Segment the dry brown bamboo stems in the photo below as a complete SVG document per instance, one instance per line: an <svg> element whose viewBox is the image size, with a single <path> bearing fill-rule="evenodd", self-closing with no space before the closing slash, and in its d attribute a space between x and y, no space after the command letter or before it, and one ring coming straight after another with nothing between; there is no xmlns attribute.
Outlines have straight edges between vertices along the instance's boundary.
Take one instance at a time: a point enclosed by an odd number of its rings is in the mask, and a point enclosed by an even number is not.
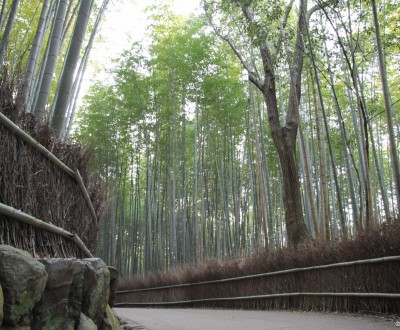
<svg viewBox="0 0 400 330"><path fill-rule="evenodd" d="M0 213L10 218L20 221L38 228L40 228L50 232L66 238L73 241L84 253L88 257L94 257L91 253L76 234L71 233L63 229L52 224L47 223L43 221L25 213L19 210L13 208L2 203L0 203Z"/></svg>
<svg viewBox="0 0 400 330"><path fill-rule="evenodd" d="M96 225L96 228L98 228L98 222L96 214L90 198L86 188L84 184L83 180L78 169L77 169L75 173L75 176L78 183L81 189L91 213Z"/></svg>
<svg viewBox="0 0 400 330"><path fill-rule="evenodd" d="M15 124L3 114L0 111L0 122L6 127L19 137L28 144L37 150L46 157L53 162L64 171L69 175L75 178L75 172L67 166L53 154L42 145Z"/></svg>
<svg viewBox="0 0 400 330"><path fill-rule="evenodd" d="M285 274L305 271L316 270L339 267L359 265L360 264L367 264L383 262L394 261L400 261L400 256L390 256L384 257L371 259L359 260L347 262L343 262L332 264L299 268L296 268L273 272L250 275L243 276L210 281L191 283L178 284L174 285L158 287L140 289L119 291L115 293L119 294L137 292L146 291L185 287L200 285L221 283L248 279L252 279L262 277L273 276Z"/></svg>
<svg viewBox="0 0 400 330"><path fill-rule="evenodd" d="M75 179L78 183L81 189L87 203L91 212L92 216L95 221L96 227L98 227L98 222L96 214L89 196L86 188L84 184L81 176L78 170L75 172L66 165L53 154L42 145L34 139L27 133L20 128L9 119L5 115L0 112L0 121L4 126L10 130L28 144L37 150L46 157L53 162L60 168L69 175Z"/></svg>
<svg viewBox="0 0 400 330"><path fill-rule="evenodd" d="M287 297L306 296L338 297L346 297L369 298L389 298L398 299L400 298L400 294L394 293L373 293L375 292L368 293L346 292L341 293L335 292L295 292L291 293L281 293L273 294L257 295L238 297L209 298L205 299L189 300L181 301L159 302L150 302L134 303L126 302L116 303L113 305L117 307L128 306L150 306L173 305L183 305L196 303L200 303L222 301L252 300L257 299L266 299Z"/></svg>

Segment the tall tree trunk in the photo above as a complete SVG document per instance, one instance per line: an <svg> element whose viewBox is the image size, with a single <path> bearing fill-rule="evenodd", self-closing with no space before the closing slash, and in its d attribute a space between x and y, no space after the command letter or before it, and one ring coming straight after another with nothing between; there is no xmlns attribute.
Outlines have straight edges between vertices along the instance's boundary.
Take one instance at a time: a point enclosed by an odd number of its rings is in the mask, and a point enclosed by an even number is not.
<svg viewBox="0 0 400 330"><path fill-rule="evenodd" d="M50 47L49 42L47 42L37 74L33 78L30 88L29 93L28 91L29 96L27 99L27 109L30 113L34 111L34 107L37 101L38 97L38 92L37 92L43 77L48 56ZM51 24L53 16L54 18L54 13L57 7L57 3L56 0L51 0L50 7L48 12L46 16L45 26L44 28L46 32ZM42 39L44 39L39 42L42 43L43 48L43 43L46 35L42 33ZM50 30L52 31L52 27Z"/></svg>
<svg viewBox="0 0 400 330"><path fill-rule="evenodd" d="M53 128L57 137L60 137L65 129L66 114L70 100L70 95L75 73L79 60L80 52L87 27L93 3L93 0L86 0L81 3L75 25L73 34L65 61L65 65L58 88L57 96L55 100L55 109L51 125Z"/></svg>
<svg viewBox="0 0 400 330"><path fill-rule="evenodd" d="M177 180L176 175L178 171L177 136L177 119L175 99L175 89L174 82L172 79L171 84L171 96L173 104L172 103L173 119L171 134L171 139L172 151L170 148L170 153L172 160L171 168L170 172L172 172L172 178L170 178L172 187L170 199L171 199L170 210L170 266L174 268L177 266L178 259L177 234L177 225L176 212L177 208L176 201L176 190L177 190L176 186Z"/></svg>
<svg viewBox="0 0 400 330"><path fill-rule="evenodd" d="M307 150L305 141L302 129L301 122L300 120L299 127L299 132L300 150L304 165L304 174L306 185L307 198L309 202L310 206L310 213L315 239L318 240L320 236L318 225L317 214L315 203L315 199L313 195L313 191L310 172L310 167L307 155Z"/></svg>
<svg viewBox="0 0 400 330"><path fill-rule="evenodd" d="M265 202L266 201L265 194L265 190L263 177L262 162L261 149L260 145L258 128L256 115L256 111L255 107L253 86L249 86L250 105L252 116L253 127L254 135L256 158L256 181L258 201L258 216L259 228L263 233L265 241L265 249L268 249L268 245L267 220L267 212ZM261 247L261 242L259 242L259 246Z"/></svg>
<svg viewBox="0 0 400 330"><path fill-rule="evenodd" d="M195 108L194 127L194 140L193 163L193 182L192 215L192 236L191 247L192 263L196 265L197 263L198 237L198 206L197 208L198 202L198 158L197 160L198 152L198 126L199 106L197 98L196 100Z"/></svg>
<svg viewBox="0 0 400 330"><path fill-rule="evenodd" d="M17 12L20 0L13 0L11 6L7 22L2 38L0 45L0 67L1 65L2 67L5 56L8 45L9 40ZM3 6L4 8L4 3Z"/></svg>
<svg viewBox="0 0 400 330"><path fill-rule="evenodd" d="M0 31L2 30L3 26L4 18L4 14L7 3L7 0L3 0L2 3L0 13Z"/></svg>
<svg viewBox="0 0 400 330"><path fill-rule="evenodd" d="M102 18L106 10L110 0L103 0L102 6L99 11L93 28L86 48L81 62L79 67L77 76L74 81L72 99L73 100L72 104L70 103L68 114L66 119L68 124L65 133L64 137L67 142L74 122L74 120L78 98L86 69L87 65L89 59L93 44L95 38Z"/></svg>
<svg viewBox="0 0 400 330"><path fill-rule="evenodd" d="M44 73L39 87L37 101L34 107L34 113L39 122L44 118L48 98L50 93L51 83L56 68L56 64L60 48L61 48L61 39L62 29L65 18L66 11L68 3L68 0L59 0L58 6L54 20L50 40L49 48L49 52L46 59L44 59L46 64L44 69Z"/></svg>
<svg viewBox="0 0 400 330"><path fill-rule="evenodd" d="M146 139L146 189L145 212L145 229L146 227L145 236L145 272L148 273L153 270L153 235L152 212L152 201L151 196L152 176L150 150L150 143L148 134L146 131L145 135L147 136Z"/></svg>
<svg viewBox="0 0 400 330"><path fill-rule="evenodd" d="M321 204L321 231L324 236L325 240L330 241L330 230L329 221L330 217L329 200L328 192L327 173L326 149L324 136L324 132L322 128L324 124L323 124L321 116L321 105L320 100L317 100L315 93L315 89L313 86L314 103L316 122L318 149L319 166L320 182Z"/></svg>
<svg viewBox="0 0 400 330"><path fill-rule="evenodd" d="M301 81L304 52L303 32L305 34L310 14L309 12L306 19L307 4L307 0L301 0L300 2L297 26L297 34L291 63L290 78L290 93L285 125L281 125L279 115L277 101L275 77L275 60L268 45L266 44L264 35L260 35L260 44L259 49L264 75L262 81L243 58L239 51L235 46L230 38L222 35L218 28L213 29L219 36L228 43L247 71L251 82L262 92L266 103L270 129L273 141L277 150L282 172L283 184L283 194L286 226L289 245L295 246L301 243L310 241L310 236L305 225L304 220L297 165L296 158L296 144L298 125L299 107L301 92ZM257 25L251 6L251 1L240 2L241 10L248 23ZM287 20L293 1L288 6L287 14L284 18ZM209 6L207 4L204 9L209 10Z"/></svg>
<svg viewBox="0 0 400 330"><path fill-rule="evenodd" d="M330 81L331 88L333 95L335 106L336 111L338 119L338 122L340 129L342 145L347 173L347 180L348 178L350 197L352 210L353 214L353 218L357 228L358 226L358 219L359 217L358 212L358 208L356 200L353 181L352 174L352 169L350 163L348 147L348 142L345 129L343 117L342 116L340 107L336 93L334 82L333 75L331 68L331 64L329 60L329 56L326 44L324 41L324 48L327 60L328 66L328 70Z"/></svg>
<svg viewBox="0 0 400 330"><path fill-rule="evenodd" d="M39 21L38 25L32 46L29 55L28 61L26 65L21 87L18 92L18 97L25 108L27 108L27 101L29 97L29 93L31 89L32 79L37 67L40 52L44 38L43 37L45 30L47 13L49 9L49 0L44 0L43 3Z"/></svg>
<svg viewBox="0 0 400 330"><path fill-rule="evenodd" d="M351 18L349 17L350 26L349 27L348 43L350 50L351 58L349 58L348 52L343 43L342 38L339 34L337 26L335 26L325 11L325 16L330 22L335 32L341 49L346 61L348 68L350 71L352 81L355 91L359 120L359 131L361 136L360 143L361 150L359 150L361 161L362 172L365 194L365 227L366 231L369 231L373 224L373 211L372 204L371 181L370 173L369 154L368 119L365 104L361 96L362 94L360 90L361 86L358 75L358 69L355 56L355 49L353 41L351 22ZM349 2L347 6L350 6Z"/></svg>
<svg viewBox="0 0 400 330"><path fill-rule="evenodd" d="M185 265L189 261L190 251L187 250L187 245L188 237L187 239L188 220L188 216L187 207L188 203L186 177L186 119L186 115L184 111L184 97L182 103L182 122L181 143L182 149L181 164L181 195L180 197L182 206L181 217L181 235L182 261Z"/></svg>
<svg viewBox="0 0 400 330"><path fill-rule="evenodd" d="M317 69L314 52L311 45L311 39L309 33L308 35L309 45L310 49L311 59L313 65L316 82L322 113L324 122L325 132L327 140L329 153L332 166L332 170L336 189L337 200L339 207L340 221L343 237L347 239L347 229L341 193L339 188L339 184L337 174L336 163L333 152L332 147L329 130L326 112L322 95L321 86ZM329 219L324 220L327 226L329 223Z"/></svg>
<svg viewBox="0 0 400 330"><path fill-rule="evenodd" d="M303 62L304 48L303 35L307 23L305 15L306 15L307 1L303 0L300 3L298 21L296 42L291 65L292 69L290 73L290 92L288 108L285 126L280 125L275 81L274 62L270 50L266 44L262 43L260 47L260 52L264 70L264 83L261 83L253 73L249 71L249 78L260 90L264 96L267 108L270 128L273 141L277 150L282 171L285 214L285 219L289 245L297 246L300 243L309 241L310 237L304 222L296 157L296 142L298 126L299 108L301 89L301 81ZM250 22L254 21L253 14L248 6L243 5L243 11L245 15Z"/></svg>
<svg viewBox="0 0 400 330"><path fill-rule="evenodd" d="M349 80L348 74L344 63L343 62L342 67L346 85L346 89L349 101L351 112L352 122L354 129L354 131L359 159L359 167L361 170L361 176L359 173L358 167L354 163L354 167L356 171L359 184L359 191L360 205L364 205L362 200L363 198L361 191L364 186L365 172L364 174L365 169L364 164L365 164L364 159L364 154L362 151L362 144L360 140L360 130L356 116L356 110L354 106L354 102L353 95L351 89L351 84ZM363 215L363 208L361 207L359 211L359 217L354 219L355 228L357 232L361 232L363 228L363 221L362 223Z"/></svg>
<svg viewBox="0 0 400 330"><path fill-rule="evenodd" d="M381 39L380 30L377 12L376 4L376 0L371 0L373 14L377 48L378 52L379 68L381 77L382 89L384 97L386 119L389 138L391 162L393 173L394 180L395 184L397 204L397 214L394 215L399 217L400 203L400 173L399 160L396 143L394 132L392 116L392 107L390 99L390 93L389 86L387 78L386 65L383 50Z"/></svg>

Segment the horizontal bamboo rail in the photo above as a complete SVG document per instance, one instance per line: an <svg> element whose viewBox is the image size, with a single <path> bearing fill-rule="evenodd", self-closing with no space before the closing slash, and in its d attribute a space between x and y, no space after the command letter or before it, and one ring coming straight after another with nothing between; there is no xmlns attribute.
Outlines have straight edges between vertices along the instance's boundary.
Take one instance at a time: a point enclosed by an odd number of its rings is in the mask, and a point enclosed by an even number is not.
<svg viewBox="0 0 400 330"><path fill-rule="evenodd" d="M383 263L387 263L387 267L392 267L393 261L396 266L400 260L400 255L378 258L352 261L309 267L296 268L279 271L208 281L180 284L142 289L117 291L115 307L170 307L175 306L180 308L185 307L218 307L251 308L257 306L264 308L294 308L309 308L310 304L316 308L331 308L336 309L359 308L353 306L368 306L379 301L378 306L381 302L386 308L397 311L400 294L395 286L388 288L380 286L361 292L363 288L355 287L353 291L348 288L338 293L335 286L321 287L317 284L315 288L311 285L296 285L290 289L283 287L272 288L267 284L257 282L262 278L266 278L266 283L280 282L280 276L284 275L283 282L288 280L287 274L296 281L301 281L309 276L307 272L312 271L319 275L320 270L326 270L327 277L336 268L341 267L346 273L351 273L354 266ZM236 286L242 285L236 281L244 281L242 290L238 290ZM256 282L246 283L256 278ZM248 292L246 288L251 288Z"/></svg>
<svg viewBox="0 0 400 330"><path fill-rule="evenodd" d="M400 294L394 293L367 293L345 292L341 293L333 292L296 292L294 293L281 293L275 294L257 295L238 297L210 298L205 299L189 300L182 301L164 302L152 302L138 303L122 302L113 304L116 307L133 307L138 306L142 307L159 306L187 305L199 303L230 301L248 300L281 298L290 297L311 296L334 297L338 297L375 298L385 298L400 299Z"/></svg>
<svg viewBox="0 0 400 330"><path fill-rule="evenodd" d="M368 264L384 262L395 261L400 261L400 256L388 256L390 257L385 257L370 259L361 260L346 262L308 267L296 268L286 270L264 273L224 279L191 283L178 284L174 285L140 289L130 290L117 291L116 294L131 293L147 291L170 289L175 288L179 288L202 285L211 284L223 283L263 277L279 275L305 271L326 269L330 268L351 266L363 264Z"/></svg>
<svg viewBox="0 0 400 330"><path fill-rule="evenodd" d="M39 228L40 228L68 239L74 242L82 251L87 257L92 258L93 256L89 250L84 244L78 236L52 224L43 221L25 213L19 210L13 208L2 203L0 203L0 214L33 226Z"/></svg>

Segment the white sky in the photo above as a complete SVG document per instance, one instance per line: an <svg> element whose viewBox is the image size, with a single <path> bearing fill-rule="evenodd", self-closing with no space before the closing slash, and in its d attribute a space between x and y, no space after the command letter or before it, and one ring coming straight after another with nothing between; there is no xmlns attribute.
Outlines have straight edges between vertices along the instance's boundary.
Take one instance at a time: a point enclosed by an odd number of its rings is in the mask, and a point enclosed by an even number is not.
<svg viewBox="0 0 400 330"><path fill-rule="evenodd" d="M134 42L142 40L147 26L150 22L147 19L147 14L144 12L145 8L155 3L160 4L169 3L173 12L180 15L187 16L191 14L200 11L200 0L111 0L104 16L104 20L101 24L96 40L90 55L90 60L84 78L78 101L81 104L82 97L86 94L91 84L98 80L108 80L109 73L106 71L112 67L112 59L117 57Z"/></svg>
<svg viewBox="0 0 400 330"><path fill-rule="evenodd" d="M100 28L99 35L103 40L101 43L97 42L91 53L91 61L107 67L111 63L111 59L117 57L123 50L128 48L134 41L139 41L143 38L146 28L149 23L147 19L147 15L144 11L146 7L155 3L160 3L162 4L169 3L173 12L182 15L187 16L199 10L200 4L200 0L116 0L111 1L105 14L105 19L102 23ZM94 74L93 70L88 70L86 78L92 80Z"/></svg>
<svg viewBox="0 0 400 330"><path fill-rule="evenodd" d="M149 22L146 17L145 8L155 3L165 4L169 3L173 12L180 15L187 16L200 10L200 0L111 0L105 15L92 50L90 56L89 64L85 73L78 101L78 109L91 84L98 80L107 81L109 73L106 71L112 67L112 59L117 57L134 42L142 40L147 26ZM101 43L98 39L102 39Z"/></svg>

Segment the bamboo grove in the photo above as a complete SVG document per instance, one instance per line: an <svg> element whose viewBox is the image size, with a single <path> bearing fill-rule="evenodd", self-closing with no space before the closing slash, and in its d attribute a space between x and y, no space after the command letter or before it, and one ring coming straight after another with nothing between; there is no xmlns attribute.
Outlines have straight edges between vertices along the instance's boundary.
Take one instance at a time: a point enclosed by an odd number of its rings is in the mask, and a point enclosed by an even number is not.
<svg viewBox="0 0 400 330"><path fill-rule="evenodd" d="M99 255L127 275L164 271L187 264L194 265L209 259L241 258L263 249L276 249L291 243L286 216L285 180L299 181L302 218L306 226L305 243L309 238L332 242L346 239L398 216L399 194L391 151L399 147L399 58L398 36L400 8L396 0L375 4L380 32L376 30L371 3L367 1L315 4L308 10L305 24L299 25L301 8L307 8L305 1L298 6L280 1L206 1L205 14L185 20L175 15L166 7L149 9L153 23L144 42L135 44L117 59L109 81L95 83L86 97L77 122L76 139L96 150L93 164L106 185L107 197L106 213L101 230ZM294 83L300 85L301 93L298 104L298 127L294 135L297 178L290 178L282 169L282 162L273 136L267 97L257 84L266 66L258 52L260 48L275 51L270 58L275 72L276 98L282 130L290 130L288 123ZM389 112L396 143L390 140L377 51L377 35L381 37L390 99ZM303 49L299 81L293 82L296 50L302 41Z"/></svg>
<svg viewBox="0 0 400 330"><path fill-rule="evenodd" d="M41 1L15 0L10 1L2 0L0 9L0 61L2 80L12 82L15 89L15 101L28 112L32 112L39 122L48 122L59 139L68 140L75 114L78 98L89 57L100 23L110 0L97 1L93 0L45 0Z"/></svg>
<svg viewBox="0 0 400 330"><path fill-rule="evenodd" d="M15 100L40 121L48 121L59 139L72 139L93 150L92 170L104 184L106 197L104 217L101 222L97 255L127 276L168 270L185 265L195 265L211 259L244 258L258 251L278 249L319 240L327 244L352 238L399 216L400 195L399 150L400 65L400 5L398 0L321 1L291 0L204 0L202 14L185 19L176 15L159 1L148 9L151 24L143 41L134 43L116 59L106 79L93 82L76 115L78 97L94 40L109 1L57 0L32 1L20 0L2 0L0 15L0 57L2 78L15 82Z"/></svg>

